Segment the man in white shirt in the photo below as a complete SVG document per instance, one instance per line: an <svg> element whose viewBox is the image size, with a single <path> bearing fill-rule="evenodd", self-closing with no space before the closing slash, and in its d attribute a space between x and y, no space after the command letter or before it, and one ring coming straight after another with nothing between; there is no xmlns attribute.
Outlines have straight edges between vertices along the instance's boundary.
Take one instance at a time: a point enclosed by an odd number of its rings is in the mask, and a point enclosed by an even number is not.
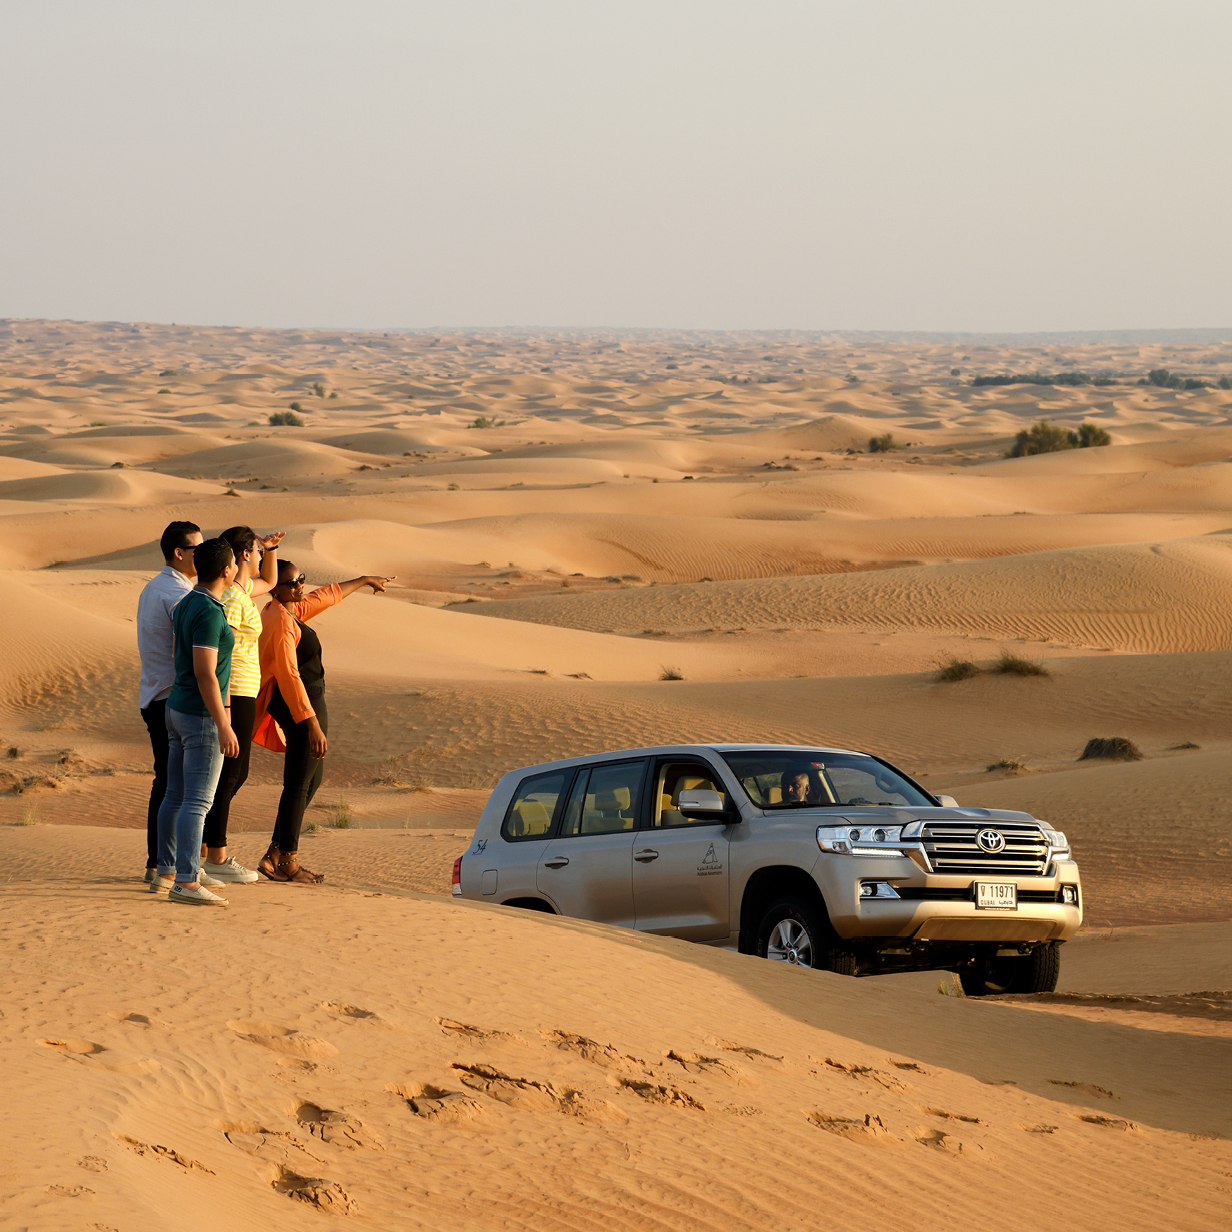
<svg viewBox="0 0 1232 1232"><path fill-rule="evenodd" d="M178 521L168 524L161 537L160 544L165 562L164 568L147 583L140 595L137 616L137 634L141 665L139 704L141 715L149 733L154 757L154 777L149 800L147 823L147 860L145 881L152 882L157 864L157 815L166 791L168 739L165 723L166 700L175 681L174 646L172 614L178 602L192 591L196 574L193 550L204 540L200 528L191 522Z"/></svg>

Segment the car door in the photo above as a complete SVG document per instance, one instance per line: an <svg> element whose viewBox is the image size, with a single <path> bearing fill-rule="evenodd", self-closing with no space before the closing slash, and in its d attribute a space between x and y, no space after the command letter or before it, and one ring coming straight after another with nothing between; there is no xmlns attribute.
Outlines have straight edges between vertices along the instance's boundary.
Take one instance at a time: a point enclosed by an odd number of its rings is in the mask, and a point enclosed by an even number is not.
<svg viewBox="0 0 1232 1232"><path fill-rule="evenodd" d="M535 897L537 893L536 881L540 863L554 833L554 819L561 810L560 804L571 783L573 772L570 767L530 776L518 785L509 804L498 839L479 839L463 858L464 881L471 867L478 865L481 895L502 903L514 899Z"/></svg>
<svg viewBox="0 0 1232 1232"><path fill-rule="evenodd" d="M633 928L632 849L638 828L641 797L647 762L643 760L586 765L577 772L556 838L546 845L537 872L538 889L564 915Z"/></svg>
<svg viewBox="0 0 1232 1232"><path fill-rule="evenodd" d="M709 789L718 791L730 808L723 780L705 763L678 758L657 761L649 799L647 827L637 833L633 846L633 888L636 929L695 941L718 940L729 936L729 824L734 812L721 819L692 820L677 809L681 790Z"/></svg>

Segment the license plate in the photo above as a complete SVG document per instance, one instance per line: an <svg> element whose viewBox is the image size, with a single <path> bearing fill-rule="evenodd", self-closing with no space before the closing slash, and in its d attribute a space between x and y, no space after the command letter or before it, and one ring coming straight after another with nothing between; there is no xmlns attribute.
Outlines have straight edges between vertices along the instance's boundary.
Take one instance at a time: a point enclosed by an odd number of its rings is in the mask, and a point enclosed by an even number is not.
<svg viewBox="0 0 1232 1232"><path fill-rule="evenodd" d="M976 882L975 887L975 909L1002 910L1017 910L1016 883L1002 883Z"/></svg>

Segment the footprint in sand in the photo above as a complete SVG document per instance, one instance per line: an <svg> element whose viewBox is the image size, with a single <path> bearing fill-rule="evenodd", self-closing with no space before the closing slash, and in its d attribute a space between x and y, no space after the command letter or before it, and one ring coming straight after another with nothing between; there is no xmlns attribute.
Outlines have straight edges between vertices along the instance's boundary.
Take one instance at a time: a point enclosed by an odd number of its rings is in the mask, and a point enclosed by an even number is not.
<svg viewBox="0 0 1232 1232"><path fill-rule="evenodd" d="M456 1123L470 1120L483 1116L485 1110L481 1101L466 1093L444 1089L428 1084L411 1083L391 1086L389 1090L405 1099L412 1113L427 1120L443 1123Z"/></svg>
<svg viewBox="0 0 1232 1232"><path fill-rule="evenodd" d="M677 1065L687 1073L723 1077L742 1086L755 1086L755 1081L751 1076L718 1058L708 1057L699 1054L686 1052L681 1053L672 1050L663 1054L666 1060Z"/></svg>
<svg viewBox="0 0 1232 1232"><path fill-rule="evenodd" d="M495 1029L484 1029L477 1026L446 1018L436 1018L435 1020L444 1032L453 1036L465 1038L478 1042L487 1041L512 1043L525 1046L526 1041L511 1033Z"/></svg>
<svg viewBox="0 0 1232 1232"><path fill-rule="evenodd" d="M127 1052L109 1049L103 1045L81 1038L51 1038L37 1040L38 1044L53 1050L68 1058L96 1065L117 1073L136 1076L154 1073L161 1069L160 1062L151 1058L143 1058Z"/></svg>
<svg viewBox="0 0 1232 1232"><path fill-rule="evenodd" d="M575 1090L505 1074L489 1066L455 1063L451 1066L460 1076L463 1085L481 1094L519 1110L538 1111L555 1111L582 1119L617 1124L625 1124L626 1118L618 1109L605 1101L594 1100ZM629 1080L619 1079L624 1084Z"/></svg>
<svg viewBox="0 0 1232 1232"><path fill-rule="evenodd" d="M316 1037L301 1034L294 1029L273 1024L240 1020L228 1021L227 1026L241 1038L270 1050L290 1057L317 1061L331 1058L338 1055L338 1049L332 1044Z"/></svg>
<svg viewBox="0 0 1232 1232"><path fill-rule="evenodd" d="M296 1110L296 1118L301 1127L319 1140L349 1148L369 1148L383 1150L384 1144L375 1133L367 1128L357 1119L341 1111L326 1109L312 1103L304 1103Z"/></svg>
<svg viewBox="0 0 1232 1232"><path fill-rule="evenodd" d="M393 1026L379 1014L354 1005L337 1002L323 1002L320 1008L345 1021L389 1028Z"/></svg>
<svg viewBox="0 0 1232 1232"><path fill-rule="evenodd" d="M1077 1119L1085 1123L1126 1132L1141 1133L1140 1126L1131 1121L1119 1118L1112 1118L1094 1114L1075 1114Z"/></svg>
<svg viewBox="0 0 1232 1232"><path fill-rule="evenodd" d="M1069 1088L1098 1098L1113 1099L1119 1098L1110 1091L1096 1085L1076 1081L1054 1080L1048 1080L1050 1084Z"/></svg>
<svg viewBox="0 0 1232 1232"><path fill-rule="evenodd" d="M873 1082L889 1090L900 1091L911 1090L909 1086L892 1075L865 1065L843 1062L828 1057L824 1058L810 1057L811 1061L820 1064L829 1069L844 1073L858 1080Z"/></svg>
<svg viewBox="0 0 1232 1232"><path fill-rule="evenodd" d="M705 1106L688 1093L670 1085L623 1078L614 1079L619 1087L628 1091L651 1103L705 1112Z"/></svg>
<svg viewBox="0 0 1232 1232"><path fill-rule="evenodd" d="M202 1164L183 1156L173 1149L162 1145L145 1143L126 1135L117 1135L117 1140L129 1147L139 1156L151 1156L164 1158L190 1171L200 1171L214 1176L213 1170Z"/></svg>
<svg viewBox="0 0 1232 1232"><path fill-rule="evenodd" d="M978 1118L954 1113L943 1110L930 1107L922 1107L921 1110L927 1114L939 1118L959 1121L978 1125L985 1123Z"/></svg>
<svg viewBox="0 0 1232 1232"><path fill-rule="evenodd" d="M768 1053L754 1047L741 1045L715 1036L706 1036L703 1042L708 1045L724 1051L739 1053L751 1058L777 1063L784 1068L788 1067L783 1056Z"/></svg>
<svg viewBox="0 0 1232 1232"><path fill-rule="evenodd" d="M884 1125L880 1117L873 1114L865 1114L862 1120L833 1116L817 1111L806 1111L805 1115L811 1124L841 1138L866 1146L885 1146L900 1145L902 1140L894 1136Z"/></svg>
<svg viewBox="0 0 1232 1232"><path fill-rule="evenodd" d="M322 1178L304 1177L284 1167L280 1169L279 1175L271 1184L276 1191L296 1200L308 1203L327 1213L339 1215L357 1215L360 1211L358 1205L339 1183Z"/></svg>
<svg viewBox="0 0 1232 1232"><path fill-rule="evenodd" d="M916 1136L916 1141L924 1146L951 1154L961 1154L968 1153L970 1148L954 1137L936 1129L928 1129Z"/></svg>
<svg viewBox="0 0 1232 1232"><path fill-rule="evenodd" d="M644 1061L630 1055L621 1053L614 1046L603 1044L579 1035L556 1030L542 1030L538 1033L546 1041L560 1050L573 1053L596 1066L618 1073L635 1074L648 1077L652 1071Z"/></svg>

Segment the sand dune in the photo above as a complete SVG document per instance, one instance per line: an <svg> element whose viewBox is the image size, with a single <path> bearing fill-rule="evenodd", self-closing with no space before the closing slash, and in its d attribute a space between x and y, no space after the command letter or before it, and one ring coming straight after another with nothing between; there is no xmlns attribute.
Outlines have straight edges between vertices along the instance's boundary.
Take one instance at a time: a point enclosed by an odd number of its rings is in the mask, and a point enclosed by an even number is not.
<svg viewBox="0 0 1232 1232"><path fill-rule="evenodd" d="M851 623L878 628L927 628L1008 639L1023 638L1103 649L1167 652L1222 648L1232 645L1232 630L1221 615L1232 601L1232 538L1218 534L1151 545L1078 548L978 561L835 576L723 582L630 590L601 597L586 595L513 600L485 606L483 614L582 629L629 632L649 628L685 631L712 628L789 627L823 629Z"/></svg>
<svg viewBox="0 0 1232 1232"><path fill-rule="evenodd" d="M10 957L0 1041L13 1134L0 1188L4 1227L160 1229L191 1211L233 1228L300 1228L326 1210L385 1228L811 1229L819 1218L898 1227L1040 1226L1038 1201L992 1202L1033 1176L1063 1177L1066 1218L1099 1227L1205 1229L1226 1224L1228 983L1232 937L1225 767L1232 728L1232 389L1232 359L1221 334L1006 341L857 335L574 332L346 333L0 320L0 596L10 620L0 650L0 920ZM1027 809L1069 832L1083 869L1087 928L1067 949L1057 995L992 1004L939 995L936 973L854 981L577 922L447 901L448 875L495 780L509 768L567 755L712 739L821 744L873 750L966 804ZM318 583L374 572L398 575L387 596L359 595L319 619L330 691L330 752L302 850L327 887L238 886L224 918L188 919L139 890L150 753L136 698L135 604L170 519L288 531L282 552ZM232 812L231 850L251 865L267 843L283 762L261 749ZM1008 460L1015 433L1039 419L1103 425L1113 445ZM980 374L1069 371L1103 375L1101 386L974 385ZM1081 761L1090 737L1131 739L1142 761ZM1048 675L1021 677L989 671L1004 648L1044 664ZM1194 391L1138 384L1157 366L1208 382ZM974 679L941 683L934 668L950 655L981 665ZM870 454L869 439L887 432L901 448ZM296 403L303 428L269 424Z"/></svg>

